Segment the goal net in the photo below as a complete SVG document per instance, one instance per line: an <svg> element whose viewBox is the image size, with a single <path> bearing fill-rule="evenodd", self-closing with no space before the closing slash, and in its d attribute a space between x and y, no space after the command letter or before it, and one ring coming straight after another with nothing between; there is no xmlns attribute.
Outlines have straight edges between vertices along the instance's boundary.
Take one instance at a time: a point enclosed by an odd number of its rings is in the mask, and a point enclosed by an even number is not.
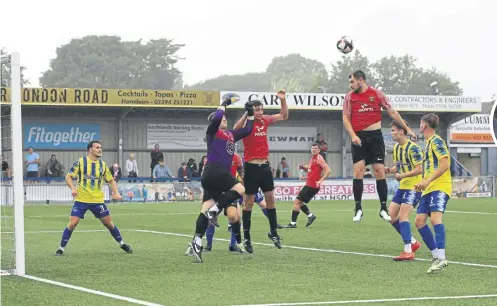
<svg viewBox="0 0 497 306"><path fill-rule="evenodd" d="M5 53L2 48L0 55L1 64L0 71L0 150L2 161L2 170L0 178L0 202L1 216L0 220L1 238L1 275L25 275L24 228L24 211L23 163L22 142L21 101L21 74L20 57L18 53Z"/></svg>

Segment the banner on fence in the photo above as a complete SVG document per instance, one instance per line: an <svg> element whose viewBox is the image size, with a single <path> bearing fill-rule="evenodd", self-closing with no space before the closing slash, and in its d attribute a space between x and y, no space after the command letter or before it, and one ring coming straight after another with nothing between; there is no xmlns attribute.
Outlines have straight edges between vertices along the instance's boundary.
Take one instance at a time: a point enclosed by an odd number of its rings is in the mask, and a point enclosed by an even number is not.
<svg viewBox="0 0 497 306"><path fill-rule="evenodd" d="M86 107L89 106L105 107L112 106L143 107L154 107L215 108L218 104L220 92L214 91L182 90L153 90L131 89L107 89L85 88L26 88L21 89L22 105L80 106ZM6 104L10 103L11 95L10 88L0 88L0 100L1 104Z"/></svg>
<svg viewBox="0 0 497 306"><path fill-rule="evenodd" d="M495 177L453 177L453 191L452 196L458 198L464 198L487 197L493 197L495 190Z"/></svg>
<svg viewBox="0 0 497 306"><path fill-rule="evenodd" d="M392 105L396 110L403 111L452 112L480 112L482 108L482 102L480 97L468 96L443 96L397 95L387 95ZM345 93L340 94L334 93L287 93L287 101L290 109L329 110L342 110L345 97ZM265 108L274 109L281 109L280 101L276 93L266 92L237 92L221 91L219 104L221 104L226 94L235 95L240 99L233 107L243 108L245 103L252 100L259 100L263 102Z"/></svg>
<svg viewBox="0 0 497 306"><path fill-rule="evenodd" d="M205 150L206 146L204 139L206 136L207 125L177 124L147 124L147 149L153 149L157 143L160 145L161 149L178 149L182 150L189 149L200 149Z"/></svg>
<svg viewBox="0 0 497 306"><path fill-rule="evenodd" d="M199 201L202 190L200 181L184 182L130 183L121 181L118 185L119 191L123 197L123 203L167 202L172 201ZM38 184L29 184L25 186L25 201L29 204L38 204L55 203L70 204L74 201L70 191L65 184L57 183L42 183ZM457 198L495 197L495 177L453 177L453 192L452 197ZM322 183L321 189L313 200L342 200L353 201L352 180L327 180ZM278 201L294 201L306 181L275 180L275 186L274 195ZM374 179L365 179L363 199L368 200L377 200L376 183ZM13 190L10 182L2 184L0 205L13 205ZM387 179L389 197L391 198L400 185L395 179ZM108 185L104 185L103 188L106 201L111 201Z"/></svg>
<svg viewBox="0 0 497 306"><path fill-rule="evenodd" d="M91 141L100 139L100 125L96 124L68 124L28 123L23 125L23 148L33 147L36 149L86 149L87 144Z"/></svg>
<svg viewBox="0 0 497 306"><path fill-rule="evenodd" d="M325 180L321 186L319 193L315 196L314 200L353 200L352 180ZM305 181L275 181L275 188L274 192L275 198L279 201L291 201L295 200L300 191L305 186ZM364 190L363 199L377 199L376 188L376 184L374 180L364 179Z"/></svg>
<svg viewBox="0 0 497 306"><path fill-rule="evenodd" d="M492 136L490 116L486 114L476 114L478 115L473 115L457 122L451 125L450 130L450 145L453 147L491 147L495 146Z"/></svg>

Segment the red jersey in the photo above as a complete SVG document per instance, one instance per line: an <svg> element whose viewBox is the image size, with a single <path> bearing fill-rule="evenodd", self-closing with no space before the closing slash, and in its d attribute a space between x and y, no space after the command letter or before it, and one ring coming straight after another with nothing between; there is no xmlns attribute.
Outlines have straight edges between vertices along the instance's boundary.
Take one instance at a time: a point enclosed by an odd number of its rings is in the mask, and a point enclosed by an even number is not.
<svg viewBox="0 0 497 306"><path fill-rule="evenodd" d="M241 157L236 153L234 153L233 158L231 169L231 173L233 177L237 177L238 169L239 168L243 166L242 163Z"/></svg>
<svg viewBox="0 0 497 306"><path fill-rule="evenodd" d="M391 108L390 102L383 92L372 87L368 87L366 91L362 93L349 92L345 97L343 108L343 114L350 116L351 124L354 132L360 131L375 123L380 122L382 117L382 109L387 110Z"/></svg>
<svg viewBox="0 0 497 306"><path fill-rule="evenodd" d="M244 161L247 162L254 159L268 159L269 151L269 147L268 138L267 134L268 126L274 123L275 117L274 115L263 115L262 119L258 120L254 120L254 127L250 135L242 139L244 148Z"/></svg>
<svg viewBox="0 0 497 306"><path fill-rule="evenodd" d="M308 167L308 173L306 182L306 186L314 188L319 188L317 185L317 181L319 181L322 175L322 172L327 166L326 162L323 157L319 154L313 156L312 157L309 162Z"/></svg>

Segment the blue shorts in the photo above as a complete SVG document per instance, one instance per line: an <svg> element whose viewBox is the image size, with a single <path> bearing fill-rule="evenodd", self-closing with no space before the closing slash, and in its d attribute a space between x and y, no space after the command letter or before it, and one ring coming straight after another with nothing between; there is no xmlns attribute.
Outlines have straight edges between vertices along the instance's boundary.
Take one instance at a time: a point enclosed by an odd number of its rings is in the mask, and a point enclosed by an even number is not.
<svg viewBox="0 0 497 306"><path fill-rule="evenodd" d="M261 190L260 188L259 190L255 196L254 202L255 201L257 203L261 203L264 199L264 195L262 191Z"/></svg>
<svg viewBox="0 0 497 306"><path fill-rule="evenodd" d="M414 190L402 189L398 189L395 194L392 200L392 202L399 204L407 204L411 205L415 208L418 204L421 198L421 192L418 192Z"/></svg>
<svg viewBox="0 0 497 306"><path fill-rule="evenodd" d="M73 207L71 211L71 216L76 217L80 217L78 218L84 219L84 216L87 210L90 210L96 218L101 218L110 215L110 213L107 207L104 203L100 204L88 204L75 201Z"/></svg>
<svg viewBox="0 0 497 306"><path fill-rule="evenodd" d="M417 214L425 214L430 215L431 212L445 212L446 207L449 197L445 192L441 191L433 191L421 197L419 206L417 210Z"/></svg>

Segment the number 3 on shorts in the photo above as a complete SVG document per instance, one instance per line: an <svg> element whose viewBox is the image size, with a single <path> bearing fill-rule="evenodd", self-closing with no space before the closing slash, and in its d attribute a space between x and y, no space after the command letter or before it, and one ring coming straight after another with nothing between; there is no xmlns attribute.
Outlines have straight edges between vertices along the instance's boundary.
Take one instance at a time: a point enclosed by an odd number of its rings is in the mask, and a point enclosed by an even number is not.
<svg viewBox="0 0 497 306"><path fill-rule="evenodd" d="M98 206L100 207L101 211L100 210L101 213L105 212L105 206L103 205Z"/></svg>

